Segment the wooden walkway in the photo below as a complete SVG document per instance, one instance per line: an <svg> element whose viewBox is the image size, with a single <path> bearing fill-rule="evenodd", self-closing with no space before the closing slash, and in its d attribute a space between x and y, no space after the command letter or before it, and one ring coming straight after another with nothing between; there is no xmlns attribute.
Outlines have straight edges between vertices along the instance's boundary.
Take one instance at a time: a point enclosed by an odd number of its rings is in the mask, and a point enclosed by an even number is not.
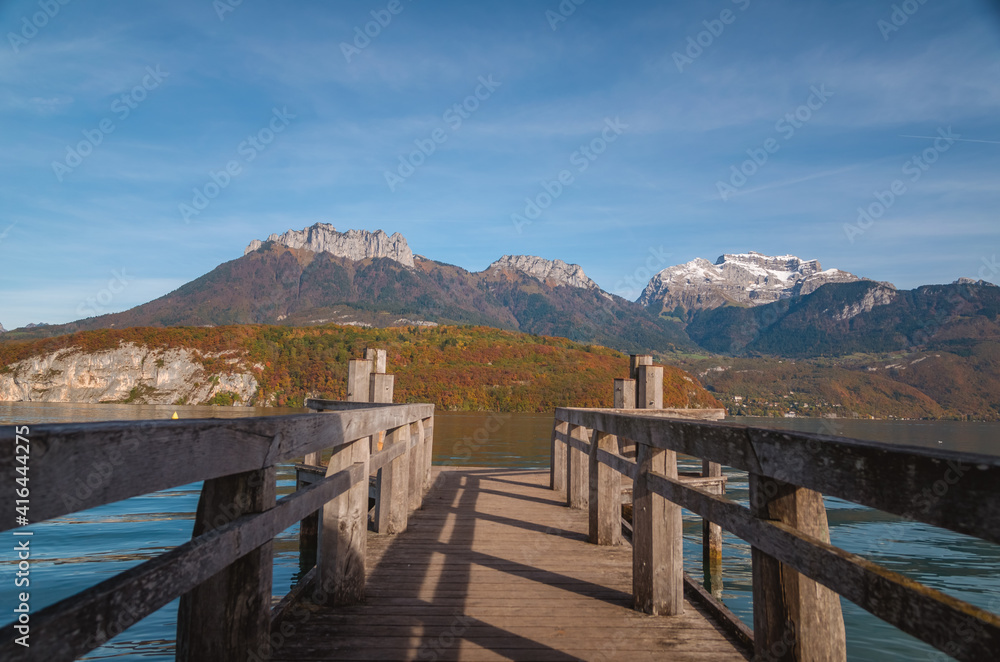
<svg viewBox="0 0 1000 662"><path fill-rule="evenodd" d="M695 605L687 602L685 615L672 617L649 616L632 610L631 547L600 547L587 543L588 511L567 508L561 498L549 488L549 471L434 467L434 484L422 508L410 516L407 532L396 536L369 535L367 562L369 568L366 603L334 610L308 605L308 616L291 617L284 626L288 634L272 654L272 661L293 660L745 660L737 642Z"/></svg>

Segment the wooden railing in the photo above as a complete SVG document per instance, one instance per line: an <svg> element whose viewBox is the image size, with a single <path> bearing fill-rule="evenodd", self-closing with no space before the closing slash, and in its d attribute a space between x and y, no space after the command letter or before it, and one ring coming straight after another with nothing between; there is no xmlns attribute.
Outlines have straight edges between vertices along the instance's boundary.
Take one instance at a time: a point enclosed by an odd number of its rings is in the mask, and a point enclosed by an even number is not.
<svg viewBox="0 0 1000 662"><path fill-rule="evenodd" d="M35 523L164 489L204 480L192 540L30 616L30 649L17 644L17 622L2 628L0 659L10 662L32 660L59 661L77 658L179 597L177 658L181 660L230 660L267 659L272 621L272 541L276 535L318 511L322 512L320 556L313 574L327 605L345 605L364 599L366 542L368 526L369 475L381 472L393 478L381 481L376 497L377 506L399 531L405 528L408 511L419 506L429 484L434 407L428 404L394 405L325 402L331 413L221 420L157 421L30 426L30 520ZM276 500L276 465L331 448L331 457L323 479ZM0 465L10 484L14 484L15 445L0 444ZM15 529L15 510L7 507L0 515L0 530ZM383 449L372 453L370 438L386 435ZM0 439L14 439L14 427L0 427Z"/></svg>
<svg viewBox="0 0 1000 662"><path fill-rule="evenodd" d="M1000 461L997 457L732 425L671 419L654 411L559 408L555 413L552 454L552 488L566 491L569 507L590 508L591 541L601 545L619 544L621 476L633 479L633 587L635 608L648 613L674 615L683 612L682 507L742 538L752 546L754 649L758 660L845 660L845 638L839 595L907 633L960 660L996 660L1000 654L1000 617L947 595L830 544L823 494L1000 544ZM677 452L749 473L750 508L683 480L677 472ZM635 462L621 455L623 445L636 445Z"/></svg>

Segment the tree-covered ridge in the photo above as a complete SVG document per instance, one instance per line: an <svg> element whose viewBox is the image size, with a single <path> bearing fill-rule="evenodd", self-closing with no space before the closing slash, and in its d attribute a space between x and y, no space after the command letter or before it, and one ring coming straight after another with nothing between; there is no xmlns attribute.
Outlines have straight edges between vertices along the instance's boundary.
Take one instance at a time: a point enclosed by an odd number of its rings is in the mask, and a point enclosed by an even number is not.
<svg viewBox="0 0 1000 662"><path fill-rule="evenodd" d="M300 406L307 397L344 398L348 359L361 356L366 347L380 347L388 351L389 371L395 375L395 402L431 402L445 409L524 411L550 411L558 406L612 406L612 378L627 376L628 356L604 347L585 345L561 338L531 335L482 327L405 327L374 329L346 326L302 327L243 325L206 328L187 327L104 329L33 341L0 343L0 366L7 367L26 358L59 350L95 352L117 348L123 342L154 348L186 348L198 351L208 373L247 371L254 373L260 386L252 404ZM669 407L719 407L719 403L686 372L668 365L664 372L664 402ZM226 360L236 357L241 360L235 365Z"/></svg>

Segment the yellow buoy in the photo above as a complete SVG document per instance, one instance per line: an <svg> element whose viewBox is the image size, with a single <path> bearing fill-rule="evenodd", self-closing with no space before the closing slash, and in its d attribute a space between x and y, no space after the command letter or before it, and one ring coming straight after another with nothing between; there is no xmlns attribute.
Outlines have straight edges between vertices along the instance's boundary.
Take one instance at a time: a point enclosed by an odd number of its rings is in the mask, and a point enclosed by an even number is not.
<svg viewBox="0 0 1000 662"><path fill-rule="evenodd" d="M174 412L171 418L176 421L179 417L177 413L178 412Z"/></svg>

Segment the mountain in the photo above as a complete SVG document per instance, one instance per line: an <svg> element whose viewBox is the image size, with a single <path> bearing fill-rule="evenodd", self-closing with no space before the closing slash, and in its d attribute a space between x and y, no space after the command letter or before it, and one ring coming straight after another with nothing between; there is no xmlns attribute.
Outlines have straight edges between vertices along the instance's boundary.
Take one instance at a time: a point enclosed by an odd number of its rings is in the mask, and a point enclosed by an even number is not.
<svg viewBox="0 0 1000 662"><path fill-rule="evenodd" d="M6 330L1 323L0 326L0 333L5 333L6 331Z"/></svg>
<svg viewBox="0 0 1000 662"><path fill-rule="evenodd" d="M765 355L789 357L841 356L857 352L882 353L925 348L959 346L975 340L1000 340L1000 287L984 281L972 282L966 279L949 285L924 286L908 291L897 290L886 284L869 281L828 284L808 295L754 307L727 306L699 312L686 329L690 338L709 351L732 355Z"/></svg>
<svg viewBox="0 0 1000 662"><path fill-rule="evenodd" d="M769 256L754 252L739 254L723 254L713 264L700 257L685 264L669 267L654 275L637 301L656 313L675 311L680 306L686 311L714 309L726 305L756 306L810 293L830 282L850 282L860 280L857 276L838 269L823 270L817 260L803 260L793 255Z"/></svg>
<svg viewBox="0 0 1000 662"><path fill-rule="evenodd" d="M483 325L535 334L554 335L629 351L666 350L693 347L681 328L672 322L656 318L634 302L603 292L575 265L528 256L507 256L478 273L411 254L405 241L377 233L338 233L329 226L314 226L298 232L291 231L259 244L253 242L242 257L228 262L160 298L127 311L19 334L17 338L36 338L93 329L150 326L216 326L238 324L279 324L294 325L335 324L379 327L444 324ZM378 253L362 259L340 256L337 252L353 255Z"/></svg>
<svg viewBox="0 0 1000 662"><path fill-rule="evenodd" d="M373 232L351 229L345 233L337 232L333 224L317 223L300 231L290 230L281 235L272 234L266 241L291 248L306 250L317 253L326 253L356 261L372 258L387 258L409 267L414 267L413 255L405 238L397 232L390 236L381 230ZM254 239L245 250L244 255L260 249L265 242Z"/></svg>

